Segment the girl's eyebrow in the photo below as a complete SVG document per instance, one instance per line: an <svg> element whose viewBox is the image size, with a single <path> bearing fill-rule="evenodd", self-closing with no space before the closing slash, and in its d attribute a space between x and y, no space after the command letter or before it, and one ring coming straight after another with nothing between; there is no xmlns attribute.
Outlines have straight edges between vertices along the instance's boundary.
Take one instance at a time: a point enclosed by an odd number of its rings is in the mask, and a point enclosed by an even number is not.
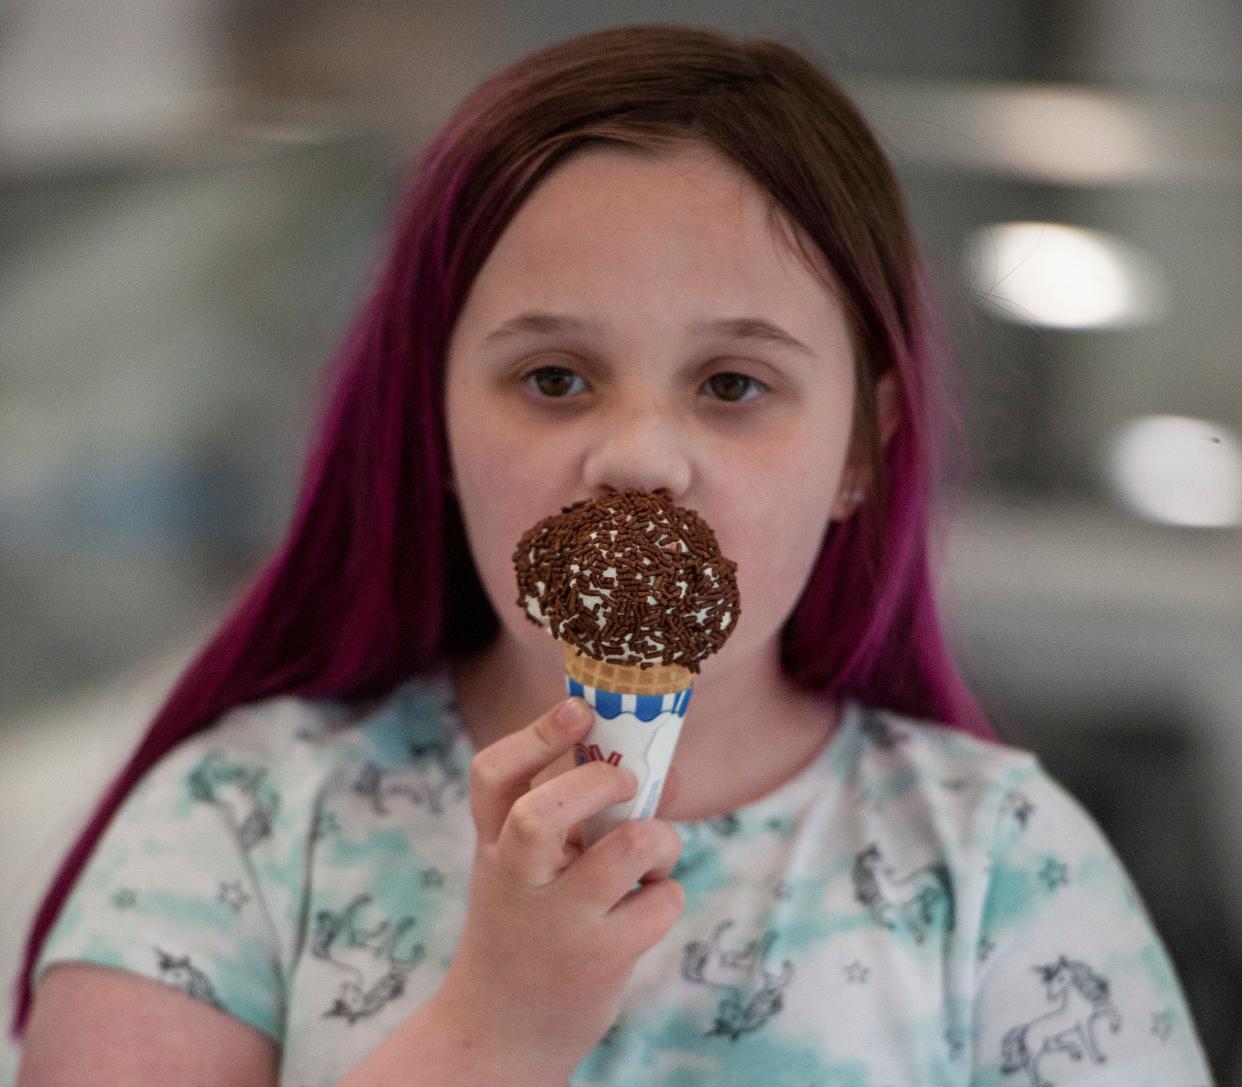
<svg viewBox="0 0 1242 1087"><path fill-rule="evenodd" d="M743 316L702 321L690 327L693 334L725 336L730 339L773 344L785 347L814 358L815 352L782 328L762 318ZM523 334L544 335L559 333L597 333L604 327L601 322L543 311L527 311L505 321L484 338L484 343L488 345Z"/></svg>

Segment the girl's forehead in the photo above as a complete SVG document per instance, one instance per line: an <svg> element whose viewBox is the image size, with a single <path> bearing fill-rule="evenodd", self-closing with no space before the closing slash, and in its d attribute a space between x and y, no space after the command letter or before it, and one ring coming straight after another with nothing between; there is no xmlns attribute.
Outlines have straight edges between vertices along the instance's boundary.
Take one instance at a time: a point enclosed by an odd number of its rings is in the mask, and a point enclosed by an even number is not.
<svg viewBox="0 0 1242 1087"><path fill-rule="evenodd" d="M624 148L593 147L568 158L531 194L501 235L480 272L475 288L495 301L549 308L567 296L579 295L624 305L630 293L636 301L647 297L652 284L677 285L679 295L690 301L696 292L714 295L735 306L820 304L831 281L819 251L744 171L717 152L696 146L656 155Z"/></svg>
<svg viewBox="0 0 1242 1087"><path fill-rule="evenodd" d="M623 222L631 229L647 221L655 229L668 230L692 215L710 215L717 226L706 239L764 225L771 214L771 197L739 167L711 148L694 146L654 154L638 149L594 146L577 152L564 161L537 186L517 212L505 233L545 233L563 241L564 234L585 227L580 236L585 240L612 221Z"/></svg>

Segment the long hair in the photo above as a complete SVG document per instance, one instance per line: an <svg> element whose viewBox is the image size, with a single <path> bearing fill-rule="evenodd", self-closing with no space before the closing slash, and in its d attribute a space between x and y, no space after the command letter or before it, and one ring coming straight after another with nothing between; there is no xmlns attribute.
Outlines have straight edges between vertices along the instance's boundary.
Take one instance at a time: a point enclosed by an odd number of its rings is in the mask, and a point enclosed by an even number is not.
<svg viewBox="0 0 1242 1087"><path fill-rule="evenodd" d="M947 654L934 604L928 561L929 499L937 465L932 440L939 433L917 256L894 174L857 110L829 78L799 52L772 40L741 40L689 26L647 26L607 29L551 46L498 73L475 89L419 157L393 226L388 252L335 357L287 537L182 675L67 855L35 917L19 982L17 1033L28 1017L32 965L71 887L112 815L139 778L170 749L235 707L280 694L348 700L370 698L494 637L499 622L469 558L461 516L445 485L448 462L443 400L443 363L452 327L478 270L514 214L548 172L581 147L604 140L652 151L694 140L723 152L770 195L774 212L825 258L849 312L858 370L855 436L872 469L868 498L852 517L829 528L810 579L782 634L783 666L793 678L828 698L848 697L991 736ZM889 442L880 442L874 394L875 380L889 370L899 377L902 418Z"/></svg>

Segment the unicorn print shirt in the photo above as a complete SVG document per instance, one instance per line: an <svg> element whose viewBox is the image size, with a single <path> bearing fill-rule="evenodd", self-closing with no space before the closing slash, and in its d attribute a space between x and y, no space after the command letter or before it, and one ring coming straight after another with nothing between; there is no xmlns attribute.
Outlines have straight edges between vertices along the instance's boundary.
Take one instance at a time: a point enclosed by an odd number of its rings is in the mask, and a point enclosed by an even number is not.
<svg viewBox="0 0 1242 1087"><path fill-rule="evenodd" d="M1130 881L1094 822L1027 752L850 704L835 735L815 761L771 794L720 819L677 824L685 845L674 875L686 889L687 909L667 937L639 960L616 1021L574 1074L573 1087L934 1087L1203 1086L1211 1079L1173 967ZM411 681L366 707L285 697L238 708L167 755L128 796L63 910L36 970L67 959L105 964L164 982L252 1025L280 1045L282 1087L327 1087L338 1082L440 985L461 931L474 838L466 788L471 745L454 711L450 685L439 676Z"/></svg>

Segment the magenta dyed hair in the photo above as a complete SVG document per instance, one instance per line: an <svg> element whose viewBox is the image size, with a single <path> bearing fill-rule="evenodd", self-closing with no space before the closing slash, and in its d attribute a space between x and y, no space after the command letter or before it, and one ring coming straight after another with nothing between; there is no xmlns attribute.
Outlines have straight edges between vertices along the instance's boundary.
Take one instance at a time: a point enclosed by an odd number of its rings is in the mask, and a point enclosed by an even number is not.
<svg viewBox="0 0 1242 1087"><path fill-rule="evenodd" d="M395 224L391 247L373 291L356 314L330 372L333 380L285 544L244 593L235 609L184 673L64 861L37 913L19 983L18 1033L29 1014L31 967L74 881L112 815L137 780L166 752L234 707L281 694L351 700L374 697L451 655L483 645L499 626L469 557L460 515L444 484L448 464L443 402L443 363L450 331L475 275L508 222L538 182L569 153L602 139L653 151L690 139L709 144L735 162L769 193L779 218L824 258L852 317L859 379L855 439L872 468L870 496L853 517L830 528L808 585L784 632L784 665L792 676L828 697L847 696L987 737L992 736L946 652L934 602L928 560L929 501L942 419L935 402L918 265L896 179L857 110L821 71L797 52L773 41L744 41L689 27L659 26L609 29L555 45L508 68L478 87L422 154ZM899 377L902 420L882 447L875 409L875 380L889 370Z"/></svg>

